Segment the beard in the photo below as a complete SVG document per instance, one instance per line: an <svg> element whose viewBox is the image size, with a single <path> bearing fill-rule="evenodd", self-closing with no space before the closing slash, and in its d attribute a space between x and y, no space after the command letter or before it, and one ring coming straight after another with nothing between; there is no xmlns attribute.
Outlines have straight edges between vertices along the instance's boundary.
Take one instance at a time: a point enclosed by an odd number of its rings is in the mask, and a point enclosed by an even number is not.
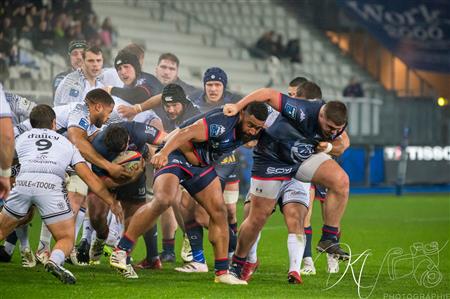
<svg viewBox="0 0 450 299"><path fill-rule="evenodd" d="M97 119L94 121L94 125L98 128L101 128L103 124L104 123L100 120L102 119Z"/></svg>
<svg viewBox="0 0 450 299"><path fill-rule="evenodd" d="M259 137L261 133L261 131L257 134L255 135L245 134L242 128L242 123L239 123L236 128L236 135L237 139L242 141L244 144L254 140L257 140Z"/></svg>

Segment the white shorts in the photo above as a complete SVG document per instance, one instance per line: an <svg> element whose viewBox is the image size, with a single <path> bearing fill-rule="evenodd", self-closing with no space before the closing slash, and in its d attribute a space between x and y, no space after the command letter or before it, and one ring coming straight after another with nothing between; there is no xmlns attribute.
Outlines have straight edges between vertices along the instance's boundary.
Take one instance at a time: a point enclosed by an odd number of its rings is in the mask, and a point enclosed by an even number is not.
<svg viewBox="0 0 450 299"><path fill-rule="evenodd" d="M66 187L68 192L71 192L78 193L84 196L87 196L88 192L88 187L86 183L77 175L73 174L68 177L66 181Z"/></svg>
<svg viewBox="0 0 450 299"><path fill-rule="evenodd" d="M288 181L283 181L280 192L278 201L281 208L288 203L298 203L303 205L308 208L310 201L310 183L306 183L293 179Z"/></svg>
<svg viewBox="0 0 450 299"><path fill-rule="evenodd" d="M278 200L281 207L288 203L293 203L291 202L299 203L309 208L310 197L309 199L310 183L306 183L293 179L284 181L276 180L259 180L251 178L250 193L256 196L264 197L269 199ZM248 194L246 198L246 203L250 201Z"/></svg>
<svg viewBox="0 0 450 299"><path fill-rule="evenodd" d="M16 183L4 205L4 212L10 216L20 219L26 216L31 206L35 205L39 211L42 219L46 224L51 224L66 220L73 217L73 213L69 203L62 179L56 175L48 174L25 173L17 176Z"/></svg>
<svg viewBox="0 0 450 299"><path fill-rule="evenodd" d="M283 183L283 181L279 180L261 180L253 178L251 178L249 193L250 193L255 196L262 197L275 200L279 197L281 187Z"/></svg>
<svg viewBox="0 0 450 299"><path fill-rule="evenodd" d="M295 179L296 179L303 182L310 183L315 173L320 166L320 165L326 161L332 159L330 158L332 157L325 153L321 152L321 153L314 154L310 157L301 163L301 164L295 175Z"/></svg>

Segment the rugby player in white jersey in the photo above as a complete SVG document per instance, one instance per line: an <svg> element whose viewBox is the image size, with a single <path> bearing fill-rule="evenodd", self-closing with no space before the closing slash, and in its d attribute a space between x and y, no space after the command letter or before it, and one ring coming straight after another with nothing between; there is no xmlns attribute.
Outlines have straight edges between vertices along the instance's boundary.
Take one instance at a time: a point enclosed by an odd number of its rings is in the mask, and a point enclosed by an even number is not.
<svg viewBox="0 0 450 299"><path fill-rule="evenodd" d="M68 135L69 140L79 148L81 153L89 162L99 166L100 164L113 178L126 177L130 177L125 169L119 165L114 164L106 160L95 151L88 139L88 137L101 127L109 119L114 106L114 102L111 97L103 89L93 89L87 93L84 102L80 103L73 103L55 108L57 115L57 131ZM84 182L73 172L69 172L68 190L72 208L76 215L80 208L88 189ZM45 263L48 258L51 234L43 225L38 249L36 253L36 257L40 262ZM120 121L119 115L113 114L110 121ZM70 258L73 262L77 263L76 253L74 251ZM22 131L30 126L25 123L20 126ZM77 219L77 228L79 228L81 219Z"/></svg>
<svg viewBox="0 0 450 299"><path fill-rule="evenodd" d="M14 153L14 139L12 119L11 111L9 106L5 99L5 95L3 89L3 87L0 83L0 146L2 150L0 154L0 204L4 198L8 197L10 190L10 186L11 166Z"/></svg>
<svg viewBox="0 0 450 299"><path fill-rule="evenodd" d="M54 102L54 106L62 105L73 102L82 102L88 92L93 89L104 87L100 76L102 71L103 63L103 57L102 50L97 47L89 47L82 53L83 61L81 68L77 69L65 76L65 77L59 84L55 92Z"/></svg>
<svg viewBox="0 0 450 299"><path fill-rule="evenodd" d="M35 266L36 262L29 243L28 232L29 225L28 224L29 220L33 217L32 209L31 209L28 217L24 219L24 225L19 225L5 240L4 245L0 245L0 262L10 262L18 239L20 242L20 249L22 264L23 267L30 268ZM36 103L25 98L7 91L3 93L11 111L11 117L13 126L15 126L25 119L27 119L31 110L36 104ZM12 185L20 166L17 162L17 158L14 158L11 168L11 183Z"/></svg>
<svg viewBox="0 0 450 299"><path fill-rule="evenodd" d="M47 270L64 283L73 284L77 281L72 273L63 267L64 260L69 254L73 247L74 239L74 228L73 213L67 198L65 188L65 175L67 167L71 166L80 177L86 182L90 189L109 205L113 213L119 218L123 218L121 206L112 196L98 177L93 174L78 150L70 141L56 132L56 114L49 105L38 105L30 112L30 122L33 129L18 137L16 148L21 168L16 180L16 183L0 214L0 240L7 236L27 213L31 205L35 205L56 241L48 262L44 265Z"/></svg>

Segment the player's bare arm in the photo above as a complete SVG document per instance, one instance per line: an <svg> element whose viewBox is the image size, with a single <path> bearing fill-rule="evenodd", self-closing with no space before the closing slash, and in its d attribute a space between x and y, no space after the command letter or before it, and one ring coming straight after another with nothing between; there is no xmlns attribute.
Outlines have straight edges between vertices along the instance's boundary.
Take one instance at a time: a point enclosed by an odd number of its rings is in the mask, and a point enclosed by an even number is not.
<svg viewBox="0 0 450 299"><path fill-rule="evenodd" d="M142 103L131 106L120 105L117 110L121 115L127 118L132 118L137 114L144 111L157 107L161 105L162 95L163 94L159 94L154 96L153 96Z"/></svg>
<svg viewBox="0 0 450 299"><path fill-rule="evenodd" d="M121 166L110 162L105 159L94 149L92 145L88 140L87 133L83 130L79 128L73 127L68 128L68 137L71 142L78 148L80 152L86 160L99 167L106 170L111 176L115 178L124 177L130 177L130 174Z"/></svg>
<svg viewBox="0 0 450 299"><path fill-rule="evenodd" d="M3 118L0 118L1 137L0 140L0 148L2 149L2 153L0 156L0 167L5 174L0 176L0 198L7 198L9 194L10 188L10 179L8 174L6 173L11 171L10 170L11 165L14 154L14 133L11 118L7 117Z"/></svg>
<svg viewBox="0 0 450 299"><path fill-rule="evenodd" d="M328 142L321 142L317 145L316 150L318 152L325 152L331 155L331 156L338 157L343 154L346 149L350 146L350 141L347 133L344 131L341 135L330 143ZM331 150L327 150L330 149L331 144Z"/></svg>
<svg viewBox="0 0 450 299"><path fill-rule="evenodd" d="M160 152L156 154L152 157L151 162L155 168L160 168L166 165L168 160L168 155L175 150L182 147L190 142L203 142L207 140L205 124L203 119L200 119L193 124L184 128L178 130L172 131L176 133L171 133L170 137L166 138L167 142Z"/></svg>
<svg viewBox="0 0 450 299"><path fill-rule="evenodd" d="M252 92L243 98L235 104L228 104L224 105L223 111L225 115L230 116L236 115L240 111L244 109L247 105L253 102L266 102L271 106L278 111L280 111L280 105L279 101L280 93L274 89L268 88L262 88Z"/></svg>

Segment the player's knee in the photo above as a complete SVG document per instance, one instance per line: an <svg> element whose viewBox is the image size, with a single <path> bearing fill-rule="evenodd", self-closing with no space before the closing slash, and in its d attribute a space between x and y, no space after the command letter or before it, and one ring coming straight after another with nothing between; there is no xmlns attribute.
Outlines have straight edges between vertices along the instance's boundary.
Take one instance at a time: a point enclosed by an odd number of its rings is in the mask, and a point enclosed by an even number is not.
<svg viewBox="0 0 450 299"><path fill-rule="evenodd" d="M172 199L171 199L169 194L162 192L164 193L155 194L153 201L153 206L161 212L161 213L167 210L172 204Z"/></svg>
<svg viewBox="0 0 450 299"><path fill-rule="evenodd" d="M340 173L335 174L329 188L333 192L340 195L341 196L348 196L350 182L349 184L349 178L347 174L343 171L339 172Z"/></svg>
<svg viewBox="0 0 450 299"><path fill-rule="evenodd" d="M257 214L253 214L248 217L249 224L251 225L253 229L257 231L261 230L270 214L263 213L259 213Z"/></svg>
<svg viewBox="0 0 450 299"><path fill-rule="evenodd" d="M209 209L210 211L210 215L211 219L214 223L218 223L227 222L227 214L226 207L223 205L214 205Z"/></svg>

